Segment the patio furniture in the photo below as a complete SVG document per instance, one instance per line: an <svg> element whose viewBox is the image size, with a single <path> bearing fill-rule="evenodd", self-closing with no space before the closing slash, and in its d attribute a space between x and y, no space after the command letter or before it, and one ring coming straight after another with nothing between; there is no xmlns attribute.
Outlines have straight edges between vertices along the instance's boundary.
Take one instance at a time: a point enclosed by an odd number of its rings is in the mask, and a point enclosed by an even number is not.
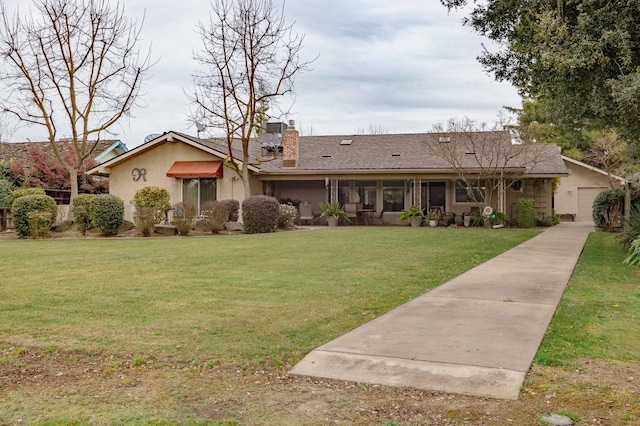
<svg viewBox="0 0 640 426"><path fill-rule="evenodd" d="M352 221L352 223L358 224L359 214L360 213L358 212L362 210L362 203L345 203L344 207L344 211L348 219Z"/></svg>
<svg viewBox="0 0 640 426"><path fill-rule="evenodd" d="M299 211L300 215L298 219L298 223L299 225L304 221L308 221L310 225L313 225L314 220L313 211L312 213L311 203L307 201L300 203L299 207Z"/></svg>
<svg viewBox="0 0 640 426"><path fill-rule="evenodd" d="M380 212L376 212L374 211L368 216L369 218L369 222L372 224L379 224L384 225L384 210L383 208Z"/></svg>

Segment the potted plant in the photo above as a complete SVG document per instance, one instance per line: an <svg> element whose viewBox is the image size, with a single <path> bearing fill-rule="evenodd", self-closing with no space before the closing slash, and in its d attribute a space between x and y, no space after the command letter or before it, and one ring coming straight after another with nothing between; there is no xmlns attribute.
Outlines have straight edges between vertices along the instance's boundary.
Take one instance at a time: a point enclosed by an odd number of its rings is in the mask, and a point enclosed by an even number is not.
<svg viewBox="0 0 640 426"><path fill-rule="evenodd" d="M439 218L439 214L437 210L433 209L428 212L427 217L428 218L430 227L437 227Z"/></svg>
<svg viewBox="0 0 640 426"><path fill-rule="evenodd" d="M350 221L340 203L336 201L328 203L321 203L322 213L321 211L320 217L326 217L329 226L336 226L341 218L350 224Z"/></svg>
<svg viewBox="0 0 640 426"><path fill-rule="evenodd" d="M411 206L411 207L401 212L398 218L402 221L409 220L412 227L417 227L421 226L424 215L421 209L414 205Z"/></svg>

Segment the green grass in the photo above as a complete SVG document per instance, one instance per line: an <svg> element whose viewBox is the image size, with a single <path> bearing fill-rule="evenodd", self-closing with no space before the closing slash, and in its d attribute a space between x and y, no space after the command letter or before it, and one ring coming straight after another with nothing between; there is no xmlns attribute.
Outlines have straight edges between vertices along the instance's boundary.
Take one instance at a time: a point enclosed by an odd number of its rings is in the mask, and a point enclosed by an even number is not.
<svg viewBox="0 0 640 426"><path fill-rule="evenodd" d="M342 227L306 232L288 232L259 235L142 239L23 240L1 242L2 272L0 287L0 336L14 344L35 344L50 348L100 350L127 355L134 364L151 361L156 357L173 357L204 362L262 362L268 359L284 365L295 362L312 349L390 310L536 234L537 230L436 229Z"/></svg>
<svg viewBox="0 0 640 426"><path fill-rule="evenodd" d="M533 361L542 365L567 366L575 366L581 357L622 360L640 360L640 272L640 268L623 264L626 253L619 245L616 235L603 233L592 233L589 238L542 345Z"/></svg>

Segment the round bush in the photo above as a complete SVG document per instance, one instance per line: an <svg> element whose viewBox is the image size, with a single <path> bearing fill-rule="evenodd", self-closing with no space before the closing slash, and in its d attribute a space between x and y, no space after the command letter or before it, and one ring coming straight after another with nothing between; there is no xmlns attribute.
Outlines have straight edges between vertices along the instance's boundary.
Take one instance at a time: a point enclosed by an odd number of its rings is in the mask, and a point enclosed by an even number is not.
<svg viewBox="0 0 640 426"><path fill-rule="evenodd" d="M279 229L290 229L294 227L298 216L298 209L294 205L286 204L280 204L279 207L278 223L277 224Z"/></svg>
<svg viewBox="0 0 640 426"><path fill-rule="evenodd" d="M49 215L50 219L49 225L53 223L57 217L58 209L55 200L51 197L41 194L36 195L27 195L16 198L13 202L11 211L13 217L15 230L21 238L32 236L32 232L29 218L29 214L33 212L45 213Z"/></svg>
<svg viewBox="0 0 640 426"><path fill-rule="evenodd" d="M594 198L592 213L595 226L606 231L611 231L619 227L624 205L624 192L620 189L609 189L601 192Z"/></svg>
<svg viewBox="0 0 640 426"><path fill-rule="evenodd" d="M100 195L95 195L90 204L90 212L91 218L96 227L100 230L103 235L115 235L119 226L124 222L124 203L119 197L109 194L98 194Z"/></svg>
<svg viewBox="0 0 640 426"><path fill-rule="evenodd" d="M227 222L229 218L229 212L228 208L229 204L227 201L211 201L211 200L204 203L202 212L205 216L204 225L204 229L213 233L219 233L224 227L225 222Z"/></svg>
<svg viewBox="0 0 640 426"><path fill-rule="evenodd" d="M261 195L257 195L245 199L242 204L242 214L245 232L249 234L256 233L266 233L273 232L277 229L279 206L278 200L274 197Z"/></svg>
<svg viewBox="0 0 640 426"><path fill-rule="evenodd" d="M78 231L85 235L87 229L89 229L91 223L90 206L95 195L89 194L79 194L73 199L72 206L72 211Z"/></svg>
<svg viewBox="0 0 640 426"><path fill-rule="evenodd" d="M47 195L43 188L19 188L14 190L13 190L9 196L5 198L8 207L11 207L15 199L23 196L32 195Z"/></svg>
<svg viewBox="0 0 640 426"><path fill-rule="evenodd" d="M155 223L160 223L165 217L166 212L171 209L169 191L160 187L153 187L151 186L142 188L135 193L134 198L135 207L138 209L143 208L151 208L156 211L155 218Z"/></svg>
<svg viewBox="0 0 640 426"><path fill-rule="evenodd" d="M238 200L232 199L228 199L226 200L222 200L223 202L227 204L228 213L229 217L228 216L228 221L235 222L237 222L239 218L239 214L240 204Z"/></svg>

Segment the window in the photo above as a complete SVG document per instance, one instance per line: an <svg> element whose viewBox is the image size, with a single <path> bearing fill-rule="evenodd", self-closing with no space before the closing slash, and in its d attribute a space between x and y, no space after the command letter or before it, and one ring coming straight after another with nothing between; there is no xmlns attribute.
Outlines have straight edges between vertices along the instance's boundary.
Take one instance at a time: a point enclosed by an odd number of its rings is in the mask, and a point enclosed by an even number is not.
<svg viewBox="0 0 640 426"><path fill-rule="evenodd" d="M182 197L183 202L192 204L196 207L198 212L201 212L203 204L207 201L211 201L216 200L217 179L213 178L184 178L182 181L182 186L183 190Z"/></svg>
<svg viewBox="0 0 640 426"><path fill-rule="evenodd" d="M485 198L486 186L485 180L477 180L469 181L469 187L464 180L456 180L455 185L455 201L459 203L484 202Z"/></svg>
<svg viewBox="0 0 640 426"><path fill-rule="evenodd" d="M356 189L356 201L361 203L368 208L372 209L376 209L377 191L377 181L355 181Z"/></svg>
<svg viewBox="0 0 640 426"><path fill-rule="evenodd" d="M404 208L404 197L405 185L403 180L399 180L397 181L383 181L383 206L385 211L402 211Z"/></svg>
<svg viewBox="0 0 640 426"><path fill-rule="evenodd" d="M350 189L350 181L342 181L342 180L338 182L338 202L342 205L344 206L344 204L350 202L350 195L349 197Z"/></svg>

